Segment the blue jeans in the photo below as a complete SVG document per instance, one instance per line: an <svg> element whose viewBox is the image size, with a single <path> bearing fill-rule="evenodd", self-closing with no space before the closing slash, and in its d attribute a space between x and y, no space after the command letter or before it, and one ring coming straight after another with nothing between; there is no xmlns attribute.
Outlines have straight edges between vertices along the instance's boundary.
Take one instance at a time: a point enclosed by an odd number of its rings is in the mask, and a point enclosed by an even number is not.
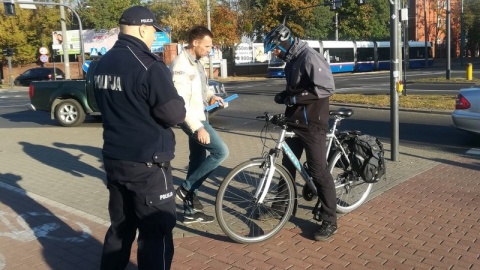
<svg viewBox="0 0 480 270"><path fill-rule="evenodd" d="M181 125L182 130L189 136L189 148L190 152L189 157L189 166L186 179L184 183L182 183L183 188L188 191L193 192L197 194L199 189L202 184L208 177L229 155L229 151L227 146L217 133L207 121L202 121L203 126L210 136L210 144L203 144L198 141L197 137L197 133L192 133L188 127ZM185 213L194 213L193 209L185 204L184 205L184 209ZM209 155L206 154L208 150Z"/></svg>

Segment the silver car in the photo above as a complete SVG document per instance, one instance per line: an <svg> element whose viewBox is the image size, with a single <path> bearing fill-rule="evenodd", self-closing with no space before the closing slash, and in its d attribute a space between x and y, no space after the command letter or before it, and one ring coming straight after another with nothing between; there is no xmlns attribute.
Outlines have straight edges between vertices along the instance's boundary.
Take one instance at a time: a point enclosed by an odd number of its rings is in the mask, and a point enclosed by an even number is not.
<svg viewBox="0 0 480 270"><path fill-rule="evenodd" d="M456 99L456 108L452 115L452 119L455 127L462 130L480 135L480 86L476 86L474 87L461 89Z"/></svg>

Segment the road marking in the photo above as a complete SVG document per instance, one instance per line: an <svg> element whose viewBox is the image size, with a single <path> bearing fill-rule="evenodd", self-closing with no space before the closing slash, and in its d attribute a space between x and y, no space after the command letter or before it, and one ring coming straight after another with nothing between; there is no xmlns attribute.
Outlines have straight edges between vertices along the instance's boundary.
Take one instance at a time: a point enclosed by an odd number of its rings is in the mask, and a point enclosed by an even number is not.
<svg viewBox="0 0 480 270"><path fill-rule="evenodd" d="M41 216L46 217L50 217L53 219L59 219L66 222L68 218L57 215L55 216L50 213L32 212L23 213L19 215L0 211L0 222L4 225L2 228L6 227L8 231L4 232L0 232L0 237L8 237L15 240L23 242L29 242L41 237L62 242L67 242L78 243L83 242L90 237L91 233L92 233L89 227L82 223L74 221L74 223L80 227L81 231L76 230L80 235L78 236L58 237L52 235L49 233L61 228L61 224L52 222L41 224L32 228L28 224L26 220ZM74 227L71 229L75 231Z"/></svg>
<svg viewBox="0 0 480 270"><path fill-rule="evenodd" d="M476 148L473 148L469 149L466 153L466 154L475 155L480 155L480 149Z"/></svg>

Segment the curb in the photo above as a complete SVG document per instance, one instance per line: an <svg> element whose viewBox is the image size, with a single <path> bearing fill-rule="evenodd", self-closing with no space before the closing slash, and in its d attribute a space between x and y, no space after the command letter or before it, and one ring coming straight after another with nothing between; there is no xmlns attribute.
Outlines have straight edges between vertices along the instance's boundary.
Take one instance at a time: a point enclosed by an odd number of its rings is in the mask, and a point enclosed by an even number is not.
<svg viewBox="0 0 480 270"><path fill-rule="evenodd" d="M447 115L451 114L454 110L439 110L419 109L403 108L399 108L399 111L407 112L424 113ZM384 107L365 105L357 104L337 103L330 103L330 106L347 107L351 107L368 109L385 110L389 110L390 112L390 107Z"/></svg>

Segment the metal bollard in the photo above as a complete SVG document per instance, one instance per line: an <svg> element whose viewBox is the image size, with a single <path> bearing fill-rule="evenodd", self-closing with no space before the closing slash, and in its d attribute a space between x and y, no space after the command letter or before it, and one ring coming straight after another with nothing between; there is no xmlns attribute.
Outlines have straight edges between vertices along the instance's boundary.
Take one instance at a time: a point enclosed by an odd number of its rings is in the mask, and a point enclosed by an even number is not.
<svg viewBox="0 0 480 270"><path fill-rule="evenodd" d="M468 63L466 69L466 79L468 80L472 80L473 76L473 67L472 63Z"/></svg>

